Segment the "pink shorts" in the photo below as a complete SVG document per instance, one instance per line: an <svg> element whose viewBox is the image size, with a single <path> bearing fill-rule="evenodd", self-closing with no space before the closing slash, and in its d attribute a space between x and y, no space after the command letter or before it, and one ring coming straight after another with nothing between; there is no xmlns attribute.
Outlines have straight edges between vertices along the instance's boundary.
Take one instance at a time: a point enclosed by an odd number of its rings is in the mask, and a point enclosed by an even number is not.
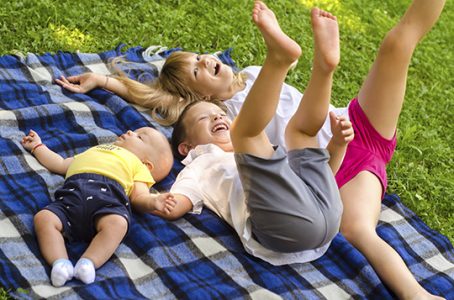
<svg viewBox="0 0 454 300"><path fill-rule="evenodd" d="M362 171L369 171L377 176L382 186L382 199L387 187L386 165L391 159L396 146L396 135L390 140L386 139L380 135L370 122L359 104L356 98L350 102L348 109L349 118L352 123L355 135L354 140L349 143L343 162L335 177L338 187L340 188Z"/></svg>

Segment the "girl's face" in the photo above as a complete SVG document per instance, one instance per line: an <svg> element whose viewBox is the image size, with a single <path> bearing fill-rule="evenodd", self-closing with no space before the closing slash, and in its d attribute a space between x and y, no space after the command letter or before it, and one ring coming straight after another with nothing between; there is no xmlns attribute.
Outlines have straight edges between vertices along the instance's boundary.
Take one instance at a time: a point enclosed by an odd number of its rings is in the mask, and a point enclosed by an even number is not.
<svg viewBox="0 0 454 300"><path fill-rule="evenodd" d="M184 142L179 145L184 144L183 146L184 150L182 154L185 156L190 149L192 149L198 145L209 144L215 144L225 151L232 151L233 149L230 136L230 128L231 122L222 109L213 103L203 102L199 102L190 108L186 114L183 121L186 134L186 138Z"/></svg>
<svg viewBox="0 0 454 300"><path fill-rule="evenodd" d="M234 74L230 66L225 65L218 59L214 56L209 54L192 54L187 58L188 62L188 66L185 74L188 76L187 81L189 87L208 100L216 99L221 100L226 100L231 98L234 93L233 87L234 79Z"/></svg>

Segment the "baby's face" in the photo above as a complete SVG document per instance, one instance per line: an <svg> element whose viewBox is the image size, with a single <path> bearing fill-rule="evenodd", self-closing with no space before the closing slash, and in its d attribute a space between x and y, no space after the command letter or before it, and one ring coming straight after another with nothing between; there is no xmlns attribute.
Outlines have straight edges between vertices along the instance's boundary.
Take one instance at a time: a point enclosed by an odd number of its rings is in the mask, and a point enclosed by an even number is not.
<svg viewBox="0 0 454 300"><path fill-rule="evenodd" d="M231 121L220 107L212 103L206 102L199 102L191 107L189 111L187 112L183 122L186 132L186 139L184 142L189 143L192 149L198 145L209 144L214 144L226 151L232 151L233 149L230 136L230 129Z"/></svg>
<svg viewBox="0 0 454 300"><path fill-rule="evenodd" d="M163 137L161 133L154 129L150 127L143 127L133 131L129 130L125 133L119 136L114 143L116 145L126 149L133 153L142 161L148 158L149 154L153 149L156 143L163 143Z"/></svg>

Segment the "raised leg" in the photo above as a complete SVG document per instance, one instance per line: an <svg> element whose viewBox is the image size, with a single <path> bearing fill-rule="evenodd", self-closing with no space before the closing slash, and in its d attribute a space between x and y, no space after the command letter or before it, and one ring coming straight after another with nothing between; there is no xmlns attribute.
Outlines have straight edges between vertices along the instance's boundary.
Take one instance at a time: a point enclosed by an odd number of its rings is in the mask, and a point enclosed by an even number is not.
<svg viewBox="0 0 454 300"><path fill-rule="evenodd" d="M274 116L280 97L280 92L289 68L293 62L297 60L301 53L301 49L298 44L286 35L281 29L273 12L262 2L256 0L252 13L253 20L261 32L267 47L267 53L265 61L262 68L241 109L234 121L231 128L231 136L235 152L247 153L258 156L267 158L271 156L273 152L272 146L263 130ZM250 122L253 118L254 122Z"/></svg>
<svg viewBox="0 0 454 300"><path fill-rule="evenodd" d="M386 36L380 48L376 59L358 95L359 102L371 123L384 138L390 139L394 136L398 120L403 104L409 63L415 48L418 43L433 26L438 18L444 6L445 0L414 0L400 21ZM417 282L404 262L397 252L377 235L375 229L380 211L382 187L375 175L368 172L361 172L341 188L340 192L344 205L344 210L341 225L341 231L348 240L365 255L380 277L394 292L401 299L443 299L430 294Z"/></svg>
<svg viewBox="0 0 454 300"><path fill-rule="evenodd" d="M318 147L316 136L323 124L327 116L331 95L333 73L339 62L340 56L338 23L336 17L329 13L315 7L311 12L311 19L314 38L314 57L311 77L302 99L296 112L287 125L285 134L287 150L300 149L307 147Z"/></svg>
<svg viewBox="0 0 454 300"><path fill-rule="evenodd" d="M405 93L408 69L412 55L418 43L433 26L437 20L444 6L445 0L414 0L398 24L391 30L387 34L382 43L375 61L359 92L358 97L359 102L363 110L373 125L384 138L391 139L394 135L398 120L402 107Z"/></svg>

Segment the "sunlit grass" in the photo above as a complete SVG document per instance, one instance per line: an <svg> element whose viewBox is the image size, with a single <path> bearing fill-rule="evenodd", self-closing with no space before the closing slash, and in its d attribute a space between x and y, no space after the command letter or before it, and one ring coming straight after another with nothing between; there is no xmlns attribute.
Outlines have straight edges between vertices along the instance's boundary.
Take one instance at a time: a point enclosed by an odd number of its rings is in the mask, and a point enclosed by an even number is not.
<svg viewBox="0 0 454 300"><path fill-rule="evenodd" d="M344 29L360 33L364 33L365 29L361 21L361 15L360 17L342 3L344 2L337 0L300 0L298 1L308 9L310 9L314 7L318 7L322 9L330 12L337 16L337 19L340 27L343 27Z"/></svg>
<svg viewBox="0 0 454 300"><path fill-rule="evenodd" d="M80 31L78 28L70 29L63 25L58 26L50 22L49 28L56 43L62 44L62 49L68 49L68 51L74 49L79 49L86 44L90 44L93 42L93 38L91 36Z"/></svg>

